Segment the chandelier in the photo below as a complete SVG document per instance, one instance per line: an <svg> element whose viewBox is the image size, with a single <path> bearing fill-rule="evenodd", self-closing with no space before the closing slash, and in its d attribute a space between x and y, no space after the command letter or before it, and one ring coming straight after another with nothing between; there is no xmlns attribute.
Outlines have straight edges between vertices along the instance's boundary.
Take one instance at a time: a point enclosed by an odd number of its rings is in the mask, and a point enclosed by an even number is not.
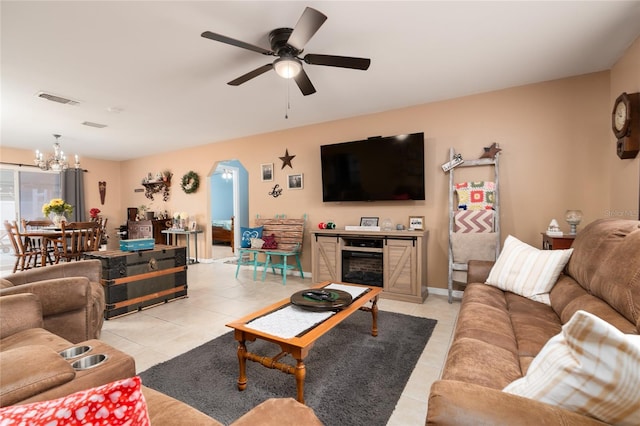
<svg viewBox="0 0 640 426"><path fill-rule="evenodd" d="M233 174L230 170L226 169L225 168L222 174L222 178L226 181L228 181L232 179L233 178Z"/></svg>
<svg viewBox="0 0 640 426"><path fill-rule="evenodd" d="M57 141L53 145L54 151L53 155L48 155L46 159L44 154L38 150L36 150L36 155L33 163L42 170L60 171L68 169L69 166L65 155L58 141L61 135L57 134L53 134ZM76 169L80 168L79 157L75 154L75 162L74 166Z"/></svg>

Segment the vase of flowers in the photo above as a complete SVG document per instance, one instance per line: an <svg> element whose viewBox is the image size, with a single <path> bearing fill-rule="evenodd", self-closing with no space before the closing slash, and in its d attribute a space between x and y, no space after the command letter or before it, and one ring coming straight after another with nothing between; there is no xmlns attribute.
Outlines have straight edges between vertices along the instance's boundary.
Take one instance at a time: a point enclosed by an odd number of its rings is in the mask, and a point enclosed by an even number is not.
<svg viewBox="0 0 640 426"><path fill-rule="evenodd" d="M187 223L188 213L186 212L175 212L173 215L173 223L172 228L175 229L179 229L183 230L187 229Z"/></svg>
<svg viewBox="0 0 640 426"><path fill-rule="evenodd" d="M99 217L100 209L96 208L91 208L89 212L90 214L90 218L94 220L98 219Z"/></svg>
<svg viewBox="0 0 640 426"><path fill-rule="evenodd" d="M188 214L187 212L182 212L179 214L180 222L180 229L187 230L188 226L187 224Z"/></svg>
<svg viewBox="0 0 640 426"><path fill-rule="evenodd" d="M55 226L60 226L61 222L67 220L66 215L70 215L73 211L73 206L67 203L63 200L59 198L56 198L49 201L51 202L43 204L42 211L46 217L50 217Z"/></svg>

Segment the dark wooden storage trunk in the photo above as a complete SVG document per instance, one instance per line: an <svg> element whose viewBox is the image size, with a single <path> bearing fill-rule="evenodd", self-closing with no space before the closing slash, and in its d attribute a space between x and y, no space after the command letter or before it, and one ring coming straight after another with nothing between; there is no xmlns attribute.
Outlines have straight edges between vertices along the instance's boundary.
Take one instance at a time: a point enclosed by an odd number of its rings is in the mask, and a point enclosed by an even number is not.
<svg viewBox="0 0 640 426"><path fill-rule="evenodd" d="M163 245L156 245L154 249L134 252L128 252L116 250L87 252L84 256L85 259L99 259L102 264L102 277L101 282L104 288L106 300L105 320L173 299L187 296L187 281L186 248Z"/></svg>

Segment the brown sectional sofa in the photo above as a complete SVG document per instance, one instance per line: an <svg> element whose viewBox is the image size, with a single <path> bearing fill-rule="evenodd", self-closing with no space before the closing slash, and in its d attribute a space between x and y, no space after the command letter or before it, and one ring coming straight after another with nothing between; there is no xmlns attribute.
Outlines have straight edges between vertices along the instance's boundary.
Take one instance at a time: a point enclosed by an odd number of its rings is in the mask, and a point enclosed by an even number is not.
<svg viewBox="0 0 640 426"><path fill-rule="evenodd" d="M464 292L454 336L445 364L441 379L432 385L428 405L427 424L448 425L478 424L503 425L540 425L547 424L580 425L603 424L595 419L543 403L502 392L506 385L525 375L531 362L549 339L560 332L562 327L578 309L587 311L603 319L627 334L640 334L640 221L604 219L591 223L579 232L573 244L574 252L550 293L551 306L484 284L492 265L491 261L469 261L468 284Z"/></svg>
<svg viewBox="0 0 640 426"><path fill-rule="evenodd" d="M12 275L3 280L4 289L0 293L0 400L0 407L49 400L136 375L135 362L132 357L95 338L99 335L102 321L94 315L96 306L104 306L104 294L99 283L100 261L92 260L47 267ZM322 425L311 409L290 398L266 400L234 422L233 426L252 425L292 425L297 424ZM151 422L154 426L221 425L218 421L188 405L157 391L143 386L142 391L145 397ZM96 367L84 370L75 370L71 364L83 356L105 354L107 359ZM66 360L58 353L62 350L79 346L88 346L92 349L81 356ZM46 275L49 270L53 276Z"/></svg>
<svg viewBox="0 0 640 426"><path fill-rule="evenodd" d="M3 372L0 376L0 405L5 406L54 399L79 391L135 375L135 363L133 358L96 339L89 339L76 344L44 328L42 313L43 309L39 296L29 293L0 296L0 368ZM72 360L66 361L57 353L73 346L88 346L92 349L85 355L103 354L109 357L102 365L89 369L75 371L71 364Z"/></svg>

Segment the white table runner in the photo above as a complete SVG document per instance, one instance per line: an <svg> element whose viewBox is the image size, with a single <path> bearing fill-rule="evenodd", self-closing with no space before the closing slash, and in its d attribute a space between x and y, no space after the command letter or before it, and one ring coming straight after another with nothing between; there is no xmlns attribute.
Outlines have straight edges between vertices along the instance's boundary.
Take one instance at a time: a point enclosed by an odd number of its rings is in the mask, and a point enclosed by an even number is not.
<svg viewBox="0 0 640 426"><path fill-rule="evenodd" d="M332 283L324 287L326 289L342 290L351 294L353 301L359 296L364 293L369 289L367 288L347 285L334 283Z"/></svg>
<svg viewBox="0 0 640 426"><path fill-rule="evenodd" d="M300 307L293 305L289 305L276 311L255 319L246 324L247 327L252 329L279 337L288 339L296 336L329 318L337 312L333 311L324 311L318 312L306 310ZM328 289L347 291L354 299L367 291L367 288L331 283L323 288Z"/></svg>
<svg viewBox="0 0 640 426"><path fill-rule="evenodd" d="M315 312L304 309L294 305L288 305L288 306L266 315L255 319L246 324L246 327L259 331L287 339L292 338L315 325L324 321L337 312L331 311Z"/></svg>

